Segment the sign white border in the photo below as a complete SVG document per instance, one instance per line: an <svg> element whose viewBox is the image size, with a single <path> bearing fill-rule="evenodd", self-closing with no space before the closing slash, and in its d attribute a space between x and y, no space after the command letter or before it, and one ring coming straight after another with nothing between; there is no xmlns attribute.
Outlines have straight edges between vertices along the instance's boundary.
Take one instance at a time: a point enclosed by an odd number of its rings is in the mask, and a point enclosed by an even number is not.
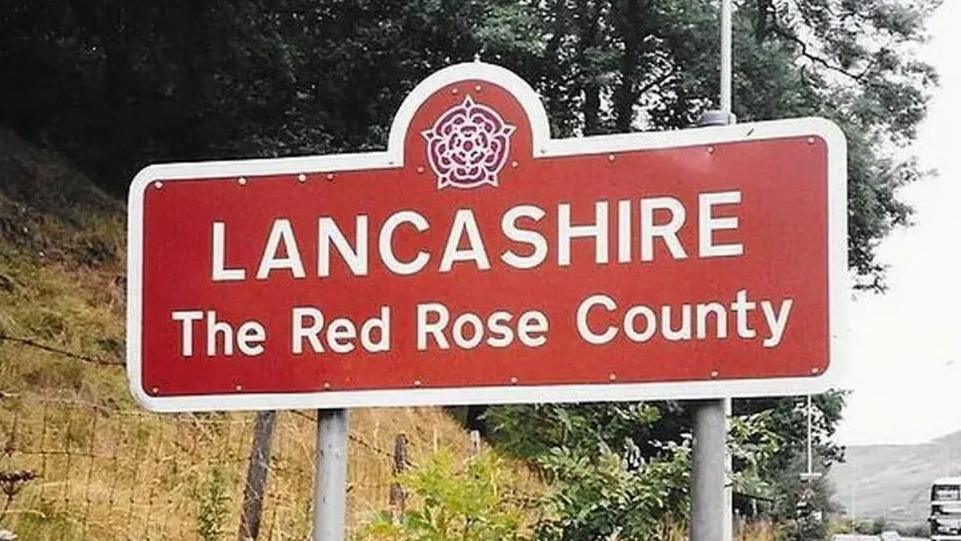
<svg viewBox="0 0 961 541"><path fill-rule="evenodd" d="M187 411L305 409L360 407L565 402L615 401L797 395L821 392L838 385L846 356L840 335L848 283L847 260L847 203L846 140L838 126L821 118L792 119L662 132L650 132L557 139L551 139L547 115L537 94L524 80L509 70L490 64L475 62L454 65L436 72L421 82L405 99L392 122L387 151L320 156L150 165L139 172L131 183L128 200L127 325L126 358L127 375L131 392L145 408L155 411ZM534 158L645 150L803 136L821 137L828 148L828 204L830 357L827 371L811 377L706 380L647 383L628 383L392 389L388 390L322 391L295 393L249 393L158 397L147 394L141 384L142 265L143 259L143 193L155 181L269 175L336 172L404 167L404 141L413 116L422 103L442 87L465 80L484 80L506 89L520 102L531 123Z"/></svg>

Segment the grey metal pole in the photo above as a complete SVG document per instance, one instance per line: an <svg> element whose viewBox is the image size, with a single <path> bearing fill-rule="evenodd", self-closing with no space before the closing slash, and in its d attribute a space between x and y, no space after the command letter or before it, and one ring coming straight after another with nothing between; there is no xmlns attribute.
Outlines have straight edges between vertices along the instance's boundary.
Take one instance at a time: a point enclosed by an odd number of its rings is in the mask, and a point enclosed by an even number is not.
<svg viewBox="0 0 961 541"><path fill-rule="evenodd" d="M690 537L692 541L723 541L724 513L731 511L724 508L726 476L725 468L726 440L726 431L724 399L695 401L694 424L694 437L691 491L692 508Z"/></svg>
<svg viewBox="0 0 961 541"><path fill-rule="evenodd" d="M734 535L733 494L733 466L732 455L729 447L725 444L724 455L724 478L723 523L722 527L723 541L733 541ZM733 414L733 400L730 398L723 399L724 411L724 429L725 437L730 431L730 420Z"/></svg>
<svg viewBox="0 0 961 541"><path fill-rule="evenodd" d="M732 491L729 480L732 468L727 442L728 420L732 410L731 398L699 401L695 403L694 443L691 488L691 528L690 537L692 541L729 541L733 538ZM720 75L719 110L705 112L699 123L703 126L734 124L735 120L732 110L732 0L720 0Z"/></svg>
<svg viewBox="0 0 961 541"><path fill-rule="evenodd" d="M813 450L812 437L813 433L812 418L812 397L809 393L807 396L806 412L807 420L807 472L808 476L812 476L813 472Z"/></svg>
<svg viewBox="0 0 961 541"><path fill-rule="evenodd" d="M724 113L730 114L732 111L732 0L722 0L720 9L720 110Z"/></svg>
<svg viewBox="0 0 961 541"><path fill-rule="evenodd" d="M345 517L346 513L348 424L348 411L344 409L332 409L330 410L318 410L317 427L317 448L313 518L313 541L344 541L346 537Z"/></svg>
<svg viewBox="0 0 961 541"><path fill-rule="evenodd" d="M731 124L735 122L732 112L732 86L733 58L732 48L733 35L732 12L732 0L721 0L720 13L720 78L719 101L720 108L725 117L726 123ZM723 508L722 541L732 541L734 533L733 514L733 467L731 453L725 442L724 453L724 466L725 470ZM731 398L725 398L723 404L725 413L724 422L725 439L729 429L729 423L733 410L733 402Z"/></svg>

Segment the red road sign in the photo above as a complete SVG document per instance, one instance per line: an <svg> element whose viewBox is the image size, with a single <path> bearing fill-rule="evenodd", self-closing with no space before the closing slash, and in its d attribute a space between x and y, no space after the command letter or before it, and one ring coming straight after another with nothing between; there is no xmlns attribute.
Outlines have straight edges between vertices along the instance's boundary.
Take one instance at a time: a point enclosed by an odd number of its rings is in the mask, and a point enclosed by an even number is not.
<svg viewBox="0 0 961 541"><path fill-rule="evenodd" d="M838 128L823 119L798 119L671 132L551 139L544 110L532 89L510 71L474 62L445 69L424 80L399 108L385 152L314 157L159 165L144 168L130 186L128 370L132 392L151 410L191 410L337 407L375 405L607 400L793 394L825 388L836 368L834 336L846 262L845 142Z"/></svg>

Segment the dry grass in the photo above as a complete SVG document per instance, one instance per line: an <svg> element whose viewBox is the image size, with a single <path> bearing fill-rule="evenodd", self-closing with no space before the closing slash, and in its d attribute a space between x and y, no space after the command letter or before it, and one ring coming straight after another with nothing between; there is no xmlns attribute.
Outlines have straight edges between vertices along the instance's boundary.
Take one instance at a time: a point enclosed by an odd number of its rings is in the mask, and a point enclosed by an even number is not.
<svg viewBox="0 0 961 541"><path fill-rule="evenodd" d="M757 521L753 522L748 522L740 524L737 530L736 536L737 541L775 541L778 537L776 528L770 521Z"/></svg>
<svg viewBox="0 0 961 541"><path fill-rule="evenodd" d="M4 515L0 527L13 529L25 540L198 539L199 514L221 525L227 539L236 536L254 414L158 415L142 412L128 395L122 367L95 365L0 339L0 471L32 469L42 476L24 486ZM124 214L122 204L100 191L55 156L24 143L9 132L0 130L0 335L26 338L106 362L122 363L124 292ZM469 437L456 421L437 408L359 410L352 413L348 504L350 525L357 525L367 513L387 508L391 480L391 453L397 433L407 434L411 459L416 463L441 446L463 456L470 451ZM307 539L316 432L310 415L284 411L278 417L261 540ZM539 486L522 464L513 464L517 480L535 492Z"/></svg>
<svg viewBox="0 0 961 541"><path fill-rule="evenodd" d="M742 522L737 525L735 533L735 541L775 541L777 538L777 530L769 521L752 521L750 522ZM661 525L658 530L656 541L688 541L688 530L685 524L681 522L668 522Z"/></svg>
<svg viewBox="0 0 961 541"><path fill-rule="evenodd" d="M113 410L80 402L51 399L32 394L3 399L0 417L6 451L0 470L31 469L42 476L26 486L16 498L5 522L26 539L196 539L201 505L210 495L210 482L217 470L223 475L222 527L230 534L236 531L252 427L252 414L157 415L128 410ZM349 524L356 527L369 512L388 509L393 441L400 432L406 434L412 462L424 461L435 448L446 447L465 457L470 453L470 440L457 423L437 408L358 410L352 414L348 502ZM279 413L261 539L305 539L309 531L310 496L313 476L314 422L306 415L295 412ZM515 477L531 492L539 491L539 483L518 464Z"/></svg>

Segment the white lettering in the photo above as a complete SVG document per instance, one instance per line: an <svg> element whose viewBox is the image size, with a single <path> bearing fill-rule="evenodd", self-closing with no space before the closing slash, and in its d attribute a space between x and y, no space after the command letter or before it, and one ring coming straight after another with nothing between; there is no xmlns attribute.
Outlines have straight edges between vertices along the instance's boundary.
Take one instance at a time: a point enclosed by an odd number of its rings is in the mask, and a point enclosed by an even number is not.
<svg viewBox="0 0 961 541"><path fill-rule="evenodd" d="M181 354L185 357L189 357L193 355L193 322L203 319L203 311L174 311L172 314L172 319L181 323Z"/></svg>
<svg viewBox="0 0 961 541"><path fill-rule="evenodd" d="M763 347L772 348L780 344L784 332L786 328L790 312L793 305L793 299L788 298L782 301L781 306L776 315L773 309L773 304L769 301L761 301L761 307L770 332L770 336L763 340Z"/></svg>
<svg viewBox="0 0 961 541"><path fill-rule="evenodd" d="M353 245L357 248L352 248L344 235L333 219L329 217L320 217L318 223L318 276L325 277L330 276L330 248L331 242L354 275L363 276L368 274L368 220L366 215L357 215L355 225L355 240Z"/></svg>
<svg viewBox="0 0 961 541"><path fill-rule="evenodd" d="M617 307L616 303L608 296L599 294L591 296L584 300L578 307L576 313L576 325L578 332L583 339L592 344L599 345L608 343L614 339L617 333L617 328L610 326L600 334L594 333L590 328L588 324L589 311L595 306L601 306L608 311L614 311Z"/></svg>
<svg viewBox="0 0 961 541"><path fill-rule="evenodd" d="M686 213L684 206L677 199L670 197L641 199L640 209L641 219L641 261L654 261L654 237L662 238L671 255L675 259L685 259L687 256L678 238L678 232L685 223ZM655 224L655 213L658 209L669 211L671 216L667 223L661 224Z"/></svg>
<svg viewBox="0 0 961 541"><path fill-rule="evenodd" d="M390 216L383 225L380 232L378 245L381 258L384 263L391 272L401 275L409 275L417 273L425 267L429 260L429 254L422 251L418 252L414 259L406 262L399 261L393 250L393 236L396 229L402 224L407 223L413 225L418 232L423 232L429 229L429 223L422 215L414 211L401 211Z"/></svg>
<svg viewBox="0 0 961 541"><path fill-rule="evenodd" d="M521 218L528 218L539 221L545 216L545 212L540 208L532 205L521 205L509 209L502 218L501 227L506 237L513 241L527 244L533 247L530 255L524 256L518 255L514 252L509 250L501 254L502 261L514 268L523 269L535 268L546 260L548 252L547 240L539 232L517 228L516 221Z"/></svg>
<svg viewBox="0 0 961 541"><path fill-rule="evenodd" d="M456 212L445 249L440 263L439 272L450 272L454 262L473 261L479 270L490 270L490 264L473 212L468 209L461 209ZM466 233L469 247L461 250L460 245L465 232Z"/></svg>
<svg viewBox="0 0 961 541"><path fill-rule="evenodd" d="M698 227L699 255L704 258L711 257L736 256L742 255L744 251L743 245L739 243L731 244L714 244L712 232L720 230L730 230L737 229L739 221L737 216L718 218L713 217L713 207L719 205L739 204L741 200L741 191L729 191L728 192L704 193L699 195L699 210Z"/></svg>
<svg viewBox="0 0 961 541"><path fill-rule="evenodd" d="M599 200L595 205L595 220L593 224L576 226L571 224L571 212L570 205L565 203L558 206L558 265L567 267L571 262L571 241L576 238L593 238L595 242L595 264L608 264L608 202Z"/></svg>
<svg viewBox="0 0 961 541"><path fill-rule="evenodd" d="M242 268L234 268L230 269L226 268L225 241L226 232L225 231L226 225L222 222L214 222L212 229L212 281L237 281L246 279L246 271Z"/></svg>
<svg viewBox="0 0 961 541"><path fill-rule="evenodd" d="M276 219L272 226L256 277L259 280L266 279L273 270L289 270L295 278L302 279L306 277L298 246L295 239L291 223L288 219ZM286 256L277 255L282 245Z"/></svg>

